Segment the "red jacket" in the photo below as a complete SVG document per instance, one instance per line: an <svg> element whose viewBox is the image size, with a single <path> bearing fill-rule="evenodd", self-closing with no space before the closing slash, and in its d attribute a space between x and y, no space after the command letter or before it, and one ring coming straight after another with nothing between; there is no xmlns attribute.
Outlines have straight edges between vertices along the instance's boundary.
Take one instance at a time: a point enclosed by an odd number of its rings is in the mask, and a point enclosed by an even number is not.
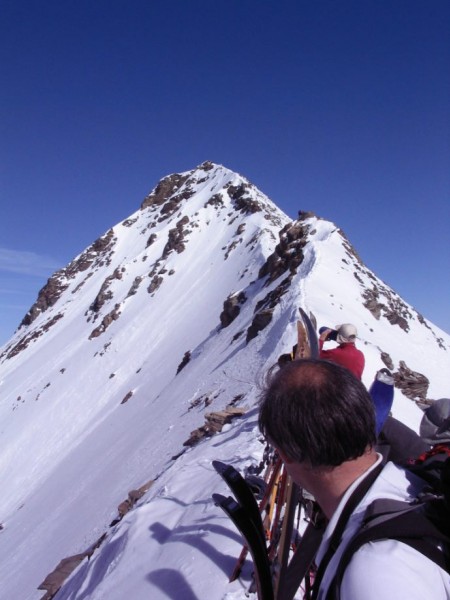
<svg viewBox="0 0 450 600"><path fill-rule="evenodd" d="M330 350L323 350L324 341L319 339L319 345L320 351L319 358L336 363L348 369L359 379L361 379L364 368L365 362L364 354L356 348L354 343L342 343L337 347Z"/></svg>

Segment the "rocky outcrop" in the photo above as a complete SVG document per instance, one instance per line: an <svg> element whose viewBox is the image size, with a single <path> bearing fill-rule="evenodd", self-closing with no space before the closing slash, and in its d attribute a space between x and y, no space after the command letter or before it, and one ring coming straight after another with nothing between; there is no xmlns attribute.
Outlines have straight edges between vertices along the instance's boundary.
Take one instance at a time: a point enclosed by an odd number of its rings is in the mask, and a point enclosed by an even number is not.
<svg viewBox="0 0 450 600"><path fill-rule="evenodd" d="M164 278L163 277L159 275L155 275L152 279L150 284L147 289L148 293L152 294L157 291L163 282Z"/></svg>
<svg viewBox="0 0 450 600"><path fill-rule="evenodd" d="M1 360L6 354L6 359L9 359L18 354L26 348L33 342L39 338L61 319L63 318L63 314L59 313L47 320L44 324L23 336L18 342L11 347L7 347L4 352L0 356Z"/></svg>
<svg viewBox="0 0 450 600"><path fill-rule="evenodd" d="M121 404L125 404L133 395L133 391L129 391L124 397L121 402Z"/></svg>
<svg viewBox="0 0 450 600"><path fill-rule="evenodd" d="M262 205L252 196L251 192L253 185L242 182L241 184L237 185L228 184L225 188L229 196L233 202L234 208L244 214L249 214L262 211L263 210Z"/></svg>
<svg viewBox="0 0 450 600"><path fill-rule="evenodd" d="M79 257L73 261L65 268L58 271L49 279L44 287L40 290L37 300L26 314L19 327L27 326L34 322L36 318L49 308L55 305L63 293L69 286L69 280L73 278L93 265L103 266L109 264L113 250L115 239L113 230L111 229L103 236L98 239L84 252Z"/></svg>
<svg viewBox="0 0 450 600"><path fill-rule="evenodd" d="M205 209L208 206L214 206L215 208L219 208L225 205L224 204L224 203L222 194L218 193L214 195L204 204Z"/></svg>
<svg viewBox="0 0 450 600"><path fill-rule="evenodd" d="M197 429L191 432L190 438L183 443L184 446L190 447L195 445L202 439L206 437L210 437L216 433L221 431L224 425L232 422L232 420L245 414L245 409L237 408L229 405L222 411L209 413L205 415L205 424Z"/></svg>
<svg viewBox="0 0 450 600"><path fill-rule="evenodd" d="M178 375L181 370L190 362L191 357L191 353L189 350L185 352L185 353L182 360L178 366L176 373Z"/></svg>
<svg viewBox="0 0 450 600"><path fill-rule="evenodd" d="M140 276L136 276L134 280L132 285L129 290L126 297L130 297L136 294L139 287L144 277Z"/></svg>
<svg viewBox="0 0 450 600"><path fill-rule="evenodd" d="M152 233L149 237L146 243L146 248L150 247L156 240L157 239L157 235L154 233Z"/></svg>
<svg viewBox="0 0 450 600"><path fill-rule="evenodd" d="M282 280L275 289L271 290L263 299L258 302L255 308L255 315L251 324L247 331L246 339L247 343L252 339L271 322L274 310L281 298L288 290L293 277L304 259L303 248L307 242L309 229L308 225L298 220L285 226L279 233L280 242L259 271L258 278L266 278L265 287L287 272L287 276Z"/></svg>
<svg viewBox="0 0 450 600"><path fill-rule="evenodd" d="M162 258L164 259L173 251L180 253L185 250L185 236L187 232L184 228L189 222L189 217L185 216L177 222L176 227L170 230L168 234L168 241L165 246L163 251Z"/></svg>
<svg viewBox="0 0 450 600"><path fill-rule="evenodd" d="M113 526L117 524L135 505L147 492L153 485L155 480L152 479L139 488L129 491L127 499L120 503L118 507L118 517L109 526Z"/></svg>
<svg viewBox="0 0 450 600"><path fill-rule="evenodd" d="M296 220L295 222L288 224L280 231L279 236L280 240L273 253L269 256L264 264L259 271L258 278L268 277L266 286L288 271L292 277L302 262L304 257L302 249L307 243L309 229L307 224Z"/></svg>
<svg viewBox="0 0 450 600"><path fill-rule="evenodd" d="M95 314L95 318L97 317L99 312L105 303L113 298L113 294L109 288L114 280L121 280L123 275L122 276L122 271L120 268L116 268L112 274L105 278L98 293L96 297L90 306L88 310Z"/></svg>
<svg viewBox="0 0 450 600"><path fill-rule="evenodd" d="M391 290L374 285L373 287L364 290L362 294L363 298L363 304L378 321L382 315L393 325L397 325L407 333L409 330L409 321L413 316L405 303Z"/></svg>
<svg viewBox="0 0 450 600"><path fill-rule="evenodd" d="M269 325L272 319L273 315L273 309L271 308L258 312L254 317L252 323L248 329L247 328L246 343L247 343L257 336L259 332Z"/></svg>
<svg viewBox="0 0 450 600"><path fill-rule="evenodd" d="M247 298L244 292L242 290L241 292L235 293L230 294L224 302L222 312L220 316L221 327L224 328L228 327L236 318L240 314L241 306L246 302Z"/></svg>
<svg viewBox="0 0 450 600"><path fill-rule="evenodd" d="M81 553L65 558L59 562L57 566L36 589L46 591L46 593L41 600L51 600L57 593L67 578L85 558L90 558L96 549L99 548L106 537L104 533L89 549Z"/></svg>
<svg viewBox="0 0 450 600"><path fill-rule="evenodd" d="M380 356L381 359L387 368L392 371L394 368L394 364L392 359L388 353L384 352L382 352Z"/></svg>
<svg viewBox="0 0 450 600"><path fill-rule="evenodd" d="M30 325L36 318L50 307L56 304L56 303L69 285L65 280L63 270L56 273L49 279L44 287L39 291L37 300L36 301L27 313L20 324L19 328Z"/></svg>
<svg viewBox="0 0 450 600"><path fill-rule="evenodd" d="M120 314L120 304L116 304L113 310L108 313L102 320L99 326L93 330L89 336L89 340L95 338L102 334L113 322L119 318Z"/></svg>
<svg viewBox="0 0 450 600"><path fill-rule="evenodd" d="M371 289L368 289L363 292L363 297L364 301L363 304L372 314L376 320L379 320L381 316L381 312L384 306L382 302L379 301L379 295L375 287Z"/></svg>
<svg viewBox="0 0 450 600"><path fill-rule="evenodd" d="M395 387L399 388L403 393L406 396L412 400L421 401L426 400L429 384L428 378L423 374L413 371L407 367L404 361L400 361L398 371L393 373Z"/></svg>
<svg viewBox="0 0 450 600"><path fill-rule="evenodd" d="M183 184L187 181L189 174L173 174L166 177L161 180L156 187L144 200L141 205L140 209L143 210L149 207L156 207L164 205L169 198L176 193Z"/></svg>

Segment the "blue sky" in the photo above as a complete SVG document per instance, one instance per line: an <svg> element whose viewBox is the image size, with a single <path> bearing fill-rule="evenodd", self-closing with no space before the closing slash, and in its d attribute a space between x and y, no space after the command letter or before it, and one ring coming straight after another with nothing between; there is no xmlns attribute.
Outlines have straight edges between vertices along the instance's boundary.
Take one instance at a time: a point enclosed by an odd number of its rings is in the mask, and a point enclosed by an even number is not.
<svg viewBox="0 0 450 600"><path fill-rule="evenodd" d="M450 241L450 5L447 0L213 0L65 0L3 0L0 6L0 198L0 344L8 340L53 270L64 266L106 230L135 211L160 178L172 172L188 170L209 159L245 175L294 219L299 209L311 210L341 226L368 267L435 324L450 332Z"/></svg>

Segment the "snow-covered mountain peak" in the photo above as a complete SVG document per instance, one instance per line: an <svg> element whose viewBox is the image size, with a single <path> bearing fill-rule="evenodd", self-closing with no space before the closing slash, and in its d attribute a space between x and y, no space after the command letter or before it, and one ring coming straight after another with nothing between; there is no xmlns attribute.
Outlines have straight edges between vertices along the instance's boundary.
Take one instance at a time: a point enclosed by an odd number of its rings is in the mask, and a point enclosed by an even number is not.
<svg viewBox="0 0 450 600"><path fill-rule="evenodd" d="M213 260L207 269L222 268L221 261L227 261L233 278L236 260L249 272L250 254L264 256L271 251L279 229L290 220L271 201L244 178L221 166L206 161L195 170L165 177L144 200L139 210L119 224L109 230L67 266L54 274L40 292L36 302L25 316L16 334L0 355L0 359L11 358L22 351L57 324L69 313L73 314L74 298L81 298L83 305L76 303L78 308L84 311L87 323L98 323L89 332L89 338L99 337L119 317L131 302L127 300L144 288L153 297L166 280L176 281L181 275L175 276L175 262L182 271L198 262L201 254L207 255ZM175 258L183 253L183 258Z"/></svg>
<svg viewBox="0 0 450 600"><path fill-rule="evenodd" d="M316 319L318 326L352 322L358 328L358 344L367 356L363 383L370 384L377 369L388 365L397 380L393 414L415 428L422 414L415 401L426 402L448 394L450 337L427 321L365 266L348 239L334 224L303 211L293 222L268 198L243 177L219 165L207 161L195 169L163 178L134 213L113 227L49 279L13 337L0 351L0 440L3 451L0 463L0 481L7 492L0 501L0 597L30 600L42 597L35 589L63 557L83 552L106 532L106 540L89 564L83 564L57 598L167 598L167 590L155 574L162 567L183 572L193 590L202 571L208 572L215 590L199 588L196 598L223 598L228 591L220 562L200 556L203 537L210 535L217 552L235 552L238 543L232 535L212 535L224 528L209 498L214 482L210 461L214 457L245 464L259 460L262 447L254 424L259 383L281 354L290 351L296 340L296 323L299 305ZM118 510L129 490L148 489L150 480L157 482L141 500L142 506L120 522ZM217 421L234 414L247 411L242 419L213 437ZM159 521L172 530L149 537ZM123 577L122 567L134 574L129 589ZM131 559L137 542L144 557ZM187 540L198 534L186 554ZM154 577L146 576L152 563Z"/></svg>

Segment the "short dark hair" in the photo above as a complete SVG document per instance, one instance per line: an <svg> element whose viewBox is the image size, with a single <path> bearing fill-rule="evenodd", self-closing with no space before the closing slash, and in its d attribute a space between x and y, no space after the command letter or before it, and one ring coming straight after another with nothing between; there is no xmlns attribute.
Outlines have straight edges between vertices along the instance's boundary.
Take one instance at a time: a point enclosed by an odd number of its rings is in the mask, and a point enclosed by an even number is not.
<svg viewBox="0 0 450 600"><path fill-rule="evenodd" d="M376 440L375 427L375 413L372 400L364 385L347 369L329 361L310 359L300 359L287 364L280 369L269 382L261 397L259 417L259 428L266 437L289 458L297 462L308 462L312 467L327 466L336 466L363 455L367 448L373 446Z"/></svg>

